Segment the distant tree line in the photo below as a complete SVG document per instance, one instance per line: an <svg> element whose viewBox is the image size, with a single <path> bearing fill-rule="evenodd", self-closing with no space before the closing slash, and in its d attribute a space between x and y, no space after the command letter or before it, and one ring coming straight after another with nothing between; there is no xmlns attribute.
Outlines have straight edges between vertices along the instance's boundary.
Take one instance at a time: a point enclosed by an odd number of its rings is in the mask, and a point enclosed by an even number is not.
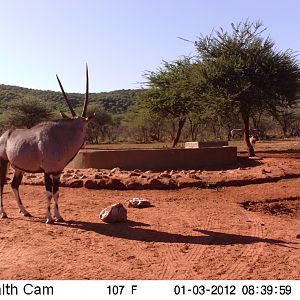
<svg viewBox="0 0 300 300"><path fill-rule="evenodd" d="M245 21L237 24L232 24L230 33L221 29L206 36L201 36L194 44L196 55L192 57L185 57L169 62L163 61L156 71L145 72L146 84L145 89L135 90L122 90L105 93L91 93L89 111L96 111L96 116L88 129L87 142L92 143L136 142L140 143L157 142L168 142L175 148L180 141L193 140L225 139L230 138L230 129L235 128L244 128L244 140L250 156L256 155L249 139L249 131L250 127L259 129L262 137L266 138L274 135L286 137L300 135L300 69L295 55L291 50L279 51L272 40L264 35L265 29L260 22ZM42 121L59 118L59 111L68 112L60 92L43 91L0 85L0 126L2 131L12 127L25 127L29 128ZM70 97L72 105L80 110L82 106L84 95L71 92Z"/></svg>

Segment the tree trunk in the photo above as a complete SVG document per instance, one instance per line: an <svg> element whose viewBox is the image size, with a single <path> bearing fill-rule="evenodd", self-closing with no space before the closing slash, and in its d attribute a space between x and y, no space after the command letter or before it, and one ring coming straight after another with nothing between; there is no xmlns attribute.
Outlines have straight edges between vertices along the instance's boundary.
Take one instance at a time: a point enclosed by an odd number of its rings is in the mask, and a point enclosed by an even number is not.
<svg viewBox="0 0 300 300"><path fill-rule="evenodd" d="M197 127L196 125L191 123L190 125L190 129L191 139L192 141L196 141L196 131Z"/></svg>
<svg viewBox="0 0 300 300"><path fill-rule="evenodd" d="M229 125L227 125L228 132L227 137L228 141L232 140L231 139L231 126Z"/></svg>
<svg viewBox="0 0 300 300"><path fill-rule="evenodd" d="M179 119L177 132L175 137L173 141L173 145L172 146L173 148L176 147L180 138L181 133L184 125L185 125L186 119L187 118L181 118L183 119Z"/></svg>
<svg viewBox="0 0 300 300"><path fill-rule="evenodd" d="M289 123L285 120L283 120L282 129L284 138L287 138L288 134L287 131L288 133L288 124L286 123Z"/></svg>
<svg viewBox="0 0 300 300"><path fill-rule="evenodd" d="M216 127L213 122L211 125L214 137L215 140L217 137Z"/></svg>
<svg viewBox="0 0 300 300"><path fill-rule="evenodd" d="M241 110L242 117L244 124L244 140L246 144L247 148L247 150L249 157L253 157L255 156L255 152L253 147L251 143L250 142L249 133L250 135L249 128L249 113L248 113L243 110Z"/></svg>
<svg viewBox="0 0 300 300"><path fill-rule="evenodd" d="M198 124L195 122L194 124L191 118L189 116L188 120L189 118L190 127L190 131L191 139L192 141L196 141L197 135L197 130Z"/></svg>

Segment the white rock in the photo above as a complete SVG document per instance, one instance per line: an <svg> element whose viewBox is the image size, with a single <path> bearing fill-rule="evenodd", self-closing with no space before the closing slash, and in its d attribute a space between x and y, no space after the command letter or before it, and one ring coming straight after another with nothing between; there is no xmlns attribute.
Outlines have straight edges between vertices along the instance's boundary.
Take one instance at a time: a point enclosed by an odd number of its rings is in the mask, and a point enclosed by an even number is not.
<svg viewBox="0 0 300 300"><path fill-rule="evenodd" d="M150 207L151 205L150 201L148 199L140 198L134 198L127 200L128 206L129 207L137 208L141 208Z"/></svg>
<svg viewBox="0 0 300 300"><path fill-rule="evenodd" d="M102 221L108 223L124 222L127 221L127 211L125 207L120 203L116 203L118 204L114 204L106 208L101 211L99 216Z"/></svg>

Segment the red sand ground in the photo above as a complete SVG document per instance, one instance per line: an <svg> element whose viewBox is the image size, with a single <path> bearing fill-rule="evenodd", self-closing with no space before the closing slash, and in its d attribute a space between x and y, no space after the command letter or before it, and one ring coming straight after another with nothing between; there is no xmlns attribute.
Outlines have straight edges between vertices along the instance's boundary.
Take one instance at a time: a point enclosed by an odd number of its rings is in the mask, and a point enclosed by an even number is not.
<svg viewBox="0 0 300 300"><path fill-rule="evenodd" d="M261 160L259 166L250 164L245 168L217 171L209 171L207 182L221 182L229 174L236 174L236 180L240 179L243 185L212 188L186 188L174 190L101 190L61 188L60 206L61 212L67 222L50 225L44 224L45 202L44 188L40 186L25 185L20 188L24 204L34 217L26 218L19 214L16 203L8 186L5 187L4 204L10 219L0 219L0 279L300 279L300 177L296 173L297 166L300 174L300 153L274 153L261 156L274 156ZM141 209L128 208L128 223L106 224L99 219L99 212L108 205L119 202L125 204L126 200L133 197L143 197L152 201L153 207ZM284 173L294 168L295 178L266 183L251 184L250 178L263 175L271 177L282 172L284 167Z"/></svg>

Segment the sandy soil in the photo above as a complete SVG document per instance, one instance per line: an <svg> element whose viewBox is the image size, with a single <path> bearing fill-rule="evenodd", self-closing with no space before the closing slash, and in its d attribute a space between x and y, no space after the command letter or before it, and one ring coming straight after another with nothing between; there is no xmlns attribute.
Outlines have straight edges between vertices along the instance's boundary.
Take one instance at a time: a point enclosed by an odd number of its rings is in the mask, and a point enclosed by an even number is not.
<svg viewBox="0 0 300 300"><path fill-rule="evenodd" d="M207 185L203 188L192 187L168 190L116 190L61 187L60 210L66 222L49 225L44 224L45 202L44 187L29 185L20 186L24 204L34 217L26 218L19 214L15 200L9 186L5 186L4 205L10 219L0 219L0 279L300 279L300 154L286 152L267 155L256 163L248 162L228 170L204 171L199 172L202 182L219 182L219 185ZM154 206L145 209L127 208L129 222L116 224L105 224L99 218L99 212L108 205L119 202L125 205L125 201L134 197L148 198ZM257 175L267 178L259 182L255 179ZM233 182L233 177L235 184L220 184L228 181ZM294 176L285 176L289 171Z"/></svg>

